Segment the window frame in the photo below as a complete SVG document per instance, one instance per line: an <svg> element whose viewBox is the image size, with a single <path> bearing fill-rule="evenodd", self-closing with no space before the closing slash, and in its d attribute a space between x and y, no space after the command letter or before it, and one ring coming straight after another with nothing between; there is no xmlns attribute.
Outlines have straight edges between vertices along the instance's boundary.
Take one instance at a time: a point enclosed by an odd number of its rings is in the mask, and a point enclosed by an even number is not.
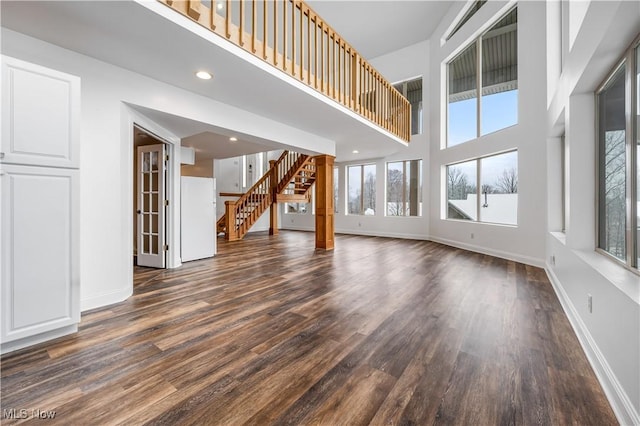
<svg viewBox="0 0 640 426"><path fill-rule="evenodd" d="M595 148L596 152L595 177L595 183L594 187L596 199L595 210L595 251L635 274L640 275L640 249L638 245L638 210L637 205L640 200L637 185L639 159L637 155L637 140L640 136L638 127L635 119L638 115L637 105L640 100L636 79L640 69L638 63L640 59L640 34L634 40L606 75L604 79L594 92L595 108ZM601 213L600 209L602 183L600 181L601 163L602 157L600 153L601 141L600 137L601 123L600 97L603 91L607 89L610 83L621 67L625 67L625 101L625 209L626 221L625 234L625 257L624 261L600 247L600 240L602 231L600 225Z"/></svg>
<svg viewBox="0 0 640 426"><path fill-rule="evenodd" d="M481 220L482 198L482 160L515 152L519 159L518 149L516 148L463 160L454 162L444 165L444 200L445 204L444 215L444 220L448 220L467 223L485 224L510 227L515 228L519 227L518 215L517 213L518 209L516 204L516 223L506 223L486 221ZM448 217L449 200L448 195L448 167L471 162L476 162L476 219L457 219ZM519 166L516 170L519 178ZM520 192L515 193L519 195Z"/></svg>
<svg viewBox="0 0 640 426"><path fill-rule="evenodd" d="M384 207L384 217L394 217L408 218L406 217L418 218L423 216L422 208L420 205L422 201L422 191L423 187L422 176L422 172L423 160L419 158L415 159L403 160L394 160L385 162L385 184ZM417 192L418 200L417 199L418 206L418 214L416 215L405 214L401 215L388 215L388 188L389 164L399 163L403 163L403 178L402 183L403 205L405 205L408 201L410 204L410 199L404 200L407 188L406 183L407 170L410 170L410 163L414 161L418 161L418 175L417 179L418 185Z"/></svg>
<svg viewBox="0 0 640 426"><path fill-rule="evenodd" d="M482 106L483 74L482 65L483 48L482 44L484 36L491 31L494 26L515 10L517 15L518 4L516 4L505 12L496 16L489 26L472 40L460 47L456 54L449 59L445 61L445 85L446 89L445 96L445 132L444 145L441 149L452 148L479 139L483 137L509 128L518 125L520 120L519 95L518 97L516 114L517 118L516 122L510 125L482 135ZM450 94L450 64L461 56L470 46L475 46L476 57L475 62L476 73L475 77L476 81L476 134L474 138L450 145L449 140L450 134L449 130L450 106L449 98ZM517 65L519 71L519 49L517 57L518 61ZM518 82L520 77L518 70ZM517 37L516 43L519 38Z"/></svg>
<svg viewBox="0 0 640 426"><path fill-rule="evenodd" d="M376 216L377 206L374 210L374 215L365 215L364 202L364 192L365 180L366 176L364 170L366 166L373 166L375 171L376 187L377 185L377 163L359 163L355 164L347 165L345 170L346 182L346 203L345 215L358 216ZM360 167L360 200L359 213L349 213L350 193L350 182L349 169L353 167L353 168ZM374 201L377 197L377 189L378 188L374 187L376 190L374 194Z"/></svg>

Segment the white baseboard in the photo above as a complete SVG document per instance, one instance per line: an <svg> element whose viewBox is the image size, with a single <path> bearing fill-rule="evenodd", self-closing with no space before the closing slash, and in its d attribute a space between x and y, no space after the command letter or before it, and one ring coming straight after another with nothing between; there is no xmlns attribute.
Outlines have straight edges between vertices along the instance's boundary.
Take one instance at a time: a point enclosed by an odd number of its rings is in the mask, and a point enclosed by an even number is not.
<svg viewBox="0 0 640 426"><path fill-rule="evenodd" d="M125 288L116 291L95 296L81 300L81 312L93 309L107 306L112 304L121 302L125 300L133 294L133 286Z"/></svg>
<svg viewBox="0 0 640 426"><path fill-rule="evenodd" d="M31 346L77 332L78 326L75 324L47 332L4 343L0 347L0 354L3 354L11 352Z"/></svg>
<svg viewBox="0 0 640 426"><path fill-rule="evenodd" d="M640 415L633 405L589 331L552 269L548 265L545 268L548 277L578 339L608 399L617 418L621 425L640 425Z"/></svg>
<svg viewBox="0 0 640 426"><path fill-rule="evenodd" d="M335 229L335 234L358 235L391 238L395 238L417 240L429 240L428 235L411 234L392 232L382 232L361 230L345 229ZM310 232L315 232L315 227L295 226L297 227L289 226L286 227L280 227L281 230L303 231Z"/></svg>
<svg viewBox="0 0 640 426"><path fill-rule="evenodd" d="M546 267L543 259L536 258L488 248L459 242L457 241L431 236L429 240L446 245L470 251L510 260L529 265L542 268Z"/></svg>

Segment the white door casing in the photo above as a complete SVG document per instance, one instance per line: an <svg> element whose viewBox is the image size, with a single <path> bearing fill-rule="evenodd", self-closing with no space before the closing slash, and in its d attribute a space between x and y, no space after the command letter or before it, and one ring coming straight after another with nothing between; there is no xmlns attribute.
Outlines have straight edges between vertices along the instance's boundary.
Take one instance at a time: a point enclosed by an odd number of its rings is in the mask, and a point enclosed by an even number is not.
<svg viewBox="0 0 640 426"><path fill-rule="evenodd" d="M164 144L157 144L137 147L137 179L138 183L137 194L137 219L138 223L137 242L137 265L159 268L166 268L166 226L165 222L166 200L165 176L166 172L166 156Z"/></svg>

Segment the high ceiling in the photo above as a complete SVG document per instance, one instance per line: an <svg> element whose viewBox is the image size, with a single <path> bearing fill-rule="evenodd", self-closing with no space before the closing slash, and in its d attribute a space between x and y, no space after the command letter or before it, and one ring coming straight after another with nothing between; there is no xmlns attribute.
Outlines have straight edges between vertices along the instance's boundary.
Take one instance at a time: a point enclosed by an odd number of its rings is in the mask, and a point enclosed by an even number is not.
<svg viewBox="0 0 640 426"><path fill-rule="evenodd" d="M391 154L401 149L402 145L393 141L370 126L347 115L325 102L312 97L286 81L264 72L202 38L156 15L135 2L99 1L24 1L17 2L1 1L3 26L199 94L336 142L336 153L340 162ZM371 58L428 38L450 3L421 1L315 1L310 4L365 57ZM207 133L227 137L237 129L210 129L196 123L182 122L158 115L159 124L170 130L176 125L182 138ZM210 152L205 155L217 158L251 152L239 152L244 149L259 150L256 144L272 150L278 141L241 140L234 148L224 145L224 152ZM193 69L215 69L216 79L206 86L193 78ZM210 149L221 149L220 143L212 138ZM202 136L193 140L205 147ZM272 102L285 96L290 102ZM167 62L168 55L175 59Z"/></svg>
<svg viewBox="0 0 640 426"><path fill-rule="evenodd" d="M365 58L370 59L383 55L429 38L451 5L452 1L414 0L384 0L380 1L362 0L307 0L308 4Z"/></svg>

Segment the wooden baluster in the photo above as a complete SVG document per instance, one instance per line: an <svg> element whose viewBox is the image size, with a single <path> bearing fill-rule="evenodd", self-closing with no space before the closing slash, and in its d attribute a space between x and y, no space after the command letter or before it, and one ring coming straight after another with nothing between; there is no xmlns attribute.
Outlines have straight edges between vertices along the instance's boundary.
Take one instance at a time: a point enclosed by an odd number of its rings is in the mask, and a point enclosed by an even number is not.
<svg viewBox="0 0 640 426"><path fill-rule="evenodd" d="M296 64L295 60L296 56L296 37L295 24L296 20L295 17L296 9L295 0L285 0L287 1L291 1L292 6L291 17L291 23L292 35L291 33L292 51L291 61L292 69L292 76L295 77L296 75Z"/></svg>
<svg viewBox="0 0 640 426"><path fill-rule="evenodd" d="M263 59L266 60L267 58L267 26L267 0L263 0L263 41L262 39L263 47Z"/></svg>
<svg viewBox="0 0 640 426"><path fill-rule="evenodd" d="M244 46L244 20L245 16L244 11L244 6L245 0L240 0L239 7L240 13L239 34L239 44L241 47Z"/></svg>
<svg viewBox="0 0 640 426"><path fill-rule="evenodd" d="M320 38L321 36L320 43L320 70L321 74L320 79L320 86L321 92L324 92L324 81L325 81L324 77L325 73L324 70L325 64L324 66L325 61L324 50L324 24L321 20L320 33Z"/></svg>
<svg viewBox="0 0 640 426"><path fill-rule="evenodd" d="M304 80L303 68L304 62L304 35L303 28L304 30L303 19L304 15L302 6L303 6L301 2L297 2L300 10L300 18L299 22L300 28L300 49L299 62L300 60L299 70L300 80Z"/></svg>
<svg viewBox="0 0 640 426"><path fill-rule="evenodd" d="M310 79L311 71L311 12L307 8L307 83L311 86L311 77Z"/></svg>
<svg viewBox="0 0 640 426"><path fill-rule="evenodd" d="M210 29L215 32L216 27L215 23L216 11L215 13L216 7L216 0L211 0L211 7L209 11L210 19Z"/></svg>
<svg viewBox="0 0 640 426"><path fill-rule="evenodd" d="M276 67L278 64L277 42L277 0L273 0L274 8L273 26L274 30L273 49L273 62Z"/></svg>
<svg viewBox="0 0 640 426"><path fill-rule="evenodd" d="M225 12L226 14L225 27L226 37L229 38L231 37L230 29L231 11L231 2L230 0L226 0L226 8Z"/></svg>
<svg viewBox="0 0 640 426"><path fill-rule="evenodd" d="M318 42L317 44L318 38L317 17L313 20L314 28L314 47L313 51L314 55L314 86L316 90L318 87L318 64L319 60L318 49Z"/></svg>
<svg viewBox="0 0 640 426"><path fill-rule="evenodd" d="M252 32L251 30L252 36L252 53L256 53L257 49L256 48L257 26L257 5L256 0L251 0L252 6Z"/></svg>
<svg viewBox="0 0 640 426"><path fill-rule="evenodd" d="M283 3L283 70L287 72L287 15L287 4L288 0L284 0Z"/></svg>
<svg viewBox="0 0 640 426"><path fill-rule="evenodd" d="M336 100L336 64L335 55L336 57L335 50L335 33L332 32L333 38L330 37L331 46L332 60L331 64L332 82L332 98Z"/></svg>

